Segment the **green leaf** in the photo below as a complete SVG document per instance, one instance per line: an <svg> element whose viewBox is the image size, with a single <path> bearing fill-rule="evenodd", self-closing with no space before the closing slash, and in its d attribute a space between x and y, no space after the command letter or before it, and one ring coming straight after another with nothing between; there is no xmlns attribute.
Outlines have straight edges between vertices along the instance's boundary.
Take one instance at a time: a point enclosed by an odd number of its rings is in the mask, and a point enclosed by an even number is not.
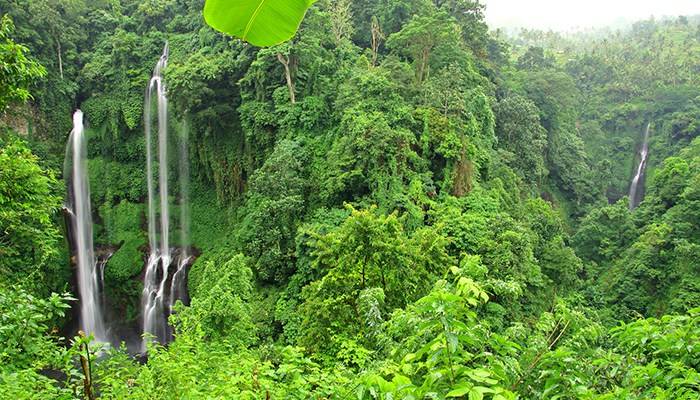
<svg viewBox="0 0 700 400"><path fill-rule="evenodd" d="M265 47L275 45L290 40L296 33L307 10L316 0L206 0L204 11L204 17L207 23L215 29L239 38L257 46Z"/></svg>
<svg viewBox="0 0 700 400"><path fill-rule="evenodd" d="M486 387L479 386L475 386L469 393L469 400L482 400L484 396L485 393L496 393L493 389Z"/></svg>
<svg viewBox="0 0 700 400"><path fill-rule="evenodd" d="M465 395L470 392L473 386L471 383L464 383L460 385L459 385L454 389L448 393L444 396L448 398L453 397L461 397Z"/></svg>
<svg viewBox="0 0 700 400"><path fill-rule="evenodd" d="M479 391L475 390L473 390L469 392L469 400L483 400L483 393Z"/></svg>
<svg viewBox="0 0 700 400"><path fill-rule="evenodd" d="M478 368L480 369L474 369L466 372L468 376L472 379L477 382L491 384L496 384L498 381L494 379L490 378L491 374L490 372L484 369Z"/></svg>

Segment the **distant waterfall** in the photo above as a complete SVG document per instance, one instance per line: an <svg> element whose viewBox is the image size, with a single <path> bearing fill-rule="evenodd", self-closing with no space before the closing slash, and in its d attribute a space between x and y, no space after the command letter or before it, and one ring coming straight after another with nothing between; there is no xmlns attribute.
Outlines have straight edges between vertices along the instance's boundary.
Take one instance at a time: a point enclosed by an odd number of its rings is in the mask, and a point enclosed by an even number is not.
<svg viewBox="0 0 700 400"><path fill-rule="evenodd" d="M169 148L168 103L165 83L163 73L168 63L168 48L167 43L162 55L155 68L146 92L144 115L146 146L148 199L148 231L150 250L146 268L142 298L143 332L154 336L157 341L164 343L170 340L171 333L167 322L172 306L177 299L184 299L186 290L184 286L186 270L190 257L188 253L188 243L189 217L186 191L188 186L187 144L185 138L178 149L180 153L178 171L180 175L181 242L182 250L178 252L172 250L170 240L171 224L169 190L168 152ZM154 158L153 128L157 127L157 164ZM155 102L158 121L153 120L153 106ZM147 339L143 339L142 350L146 351ZM154 175L157 169L157 184Z"/></svg>
<svg viewBox="0 0 700 400"><path fill-rule="evenodd" d="M630 211L634 209L640 204L643 199L643 180L648 160L649 142L651 123L649 123L646 128L644 135L642 146L640 150L640 161L633 179L630 186L629 197L629 205Z"/></svg>
<svg viewBox="0 0 700 400"><path fill-rule="evenodd" d="M87 145L84 131L82 111L78 110L73 115L73 129L68 142L65 168L68 193L68 202L66 206L70 219L72 244L78 270L78 281L80 301L81 323L81 329L87 334L93 334L97 341L107 343L108 335L106 331L102 309L100 290L103 286L103 264L98 265L94 250L89 183L87 172Z"/></svg>

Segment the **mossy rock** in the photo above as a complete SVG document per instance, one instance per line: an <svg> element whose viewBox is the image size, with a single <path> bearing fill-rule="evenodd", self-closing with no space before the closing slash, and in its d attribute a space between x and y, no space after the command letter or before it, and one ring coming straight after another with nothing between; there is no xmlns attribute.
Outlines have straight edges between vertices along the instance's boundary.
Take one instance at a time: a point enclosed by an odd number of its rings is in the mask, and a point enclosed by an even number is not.
<svg viewBox="0 0 700 400"><path fill-rule="evenodd" d="M140 249L144 244L143 239L137 235L133 235L124 241L120 248L112 255L107 264L105 271L105 279L109 281L123 281L131 278L139 274L143 268L144 262L142 253Z"/></svg>
<svg viewBox="0 0 700 400"><path fill-rule="evenodd" d="M133 203L123 200L115 206L104 205L99 209L103 220L104 234L102 240L111 245L119 246L118 250L114 253L107 263L105 271L105 278L107 282L122 282L139 274L144 267L144 259L142 250L146 244L146 234L142 231L143 211L143 205Z"/></svg>

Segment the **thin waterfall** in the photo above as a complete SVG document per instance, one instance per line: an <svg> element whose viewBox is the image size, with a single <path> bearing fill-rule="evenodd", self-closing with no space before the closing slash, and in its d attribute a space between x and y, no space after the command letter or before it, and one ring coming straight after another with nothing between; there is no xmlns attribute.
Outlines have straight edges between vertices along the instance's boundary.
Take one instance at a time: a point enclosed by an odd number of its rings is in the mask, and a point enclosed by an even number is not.
<svg viewBox="0 0 700 400"><path fill-rule="evenodd" d="M185 300L187 296L186 283L186 269L190 261L190 240L189 236L190 232L189 189L189 151L188 147L189 135L189 127L185 121L180 137L179 157L180 195L180 204L181 242L182 250L176 271L172 279L170 291L171 296L169 308L170 312L178 299Z"/></svg>
<svg viewBox="0 0 700 400"><path fill-rule="evenodd" d="M82 111L78 110L73 115L73 129L70 136L67 148L66 165L66 177L68 185L68 203L66 207L71 223L73 247L78 271L78 281L80 301L81 328L87 335L92 334L98 342L108 343L108 336L105 326L102 308L100 290L104 285L103 265L98 266L94 251L92 221L92 216L87 165L87 142L85 137Z"/></svg>
<svg viewBox="0 0 700 400"><path fill-rule="evenodd" d="M96 273L99 277L98 293L100 293L100 305L105 309L107 304L108 304L106 296L105 285L105 272L106 266L109 260L112 256L114 252L108 252L100 256L96 256ZM107 321L105 318L105 322Z"/></svg>
<svg viewBox="0 0 700 400"><path fill-rule="evenodd" d="M142 300L143 332L153 336L156 341L164 344L171 339L172 334L167 320L177 299L186 299L186 272L191 258L189 254L189 210L188 199L189 166L187 162L187 133L185 129L178 151L180 195L181 252L174 251L171 247L170 235L171 229L169 196L171 195L169 185L169 148L168 103L166 86L163 74L168 64L168 45L166 44L163 53L156 66L146 92L144 118L147 155L148 229L150 251L146 267ZM143 338L142 351L146 350L149 339ZM153 142L154 126L157 130L157 143ZM156 107L157 122L153 120L154 103Z"/></svg>
<svg viewBox="0 0 700 400"><path fill-rule="evenodd" d="M644 135L642 146L640 150L640 161L633 179L630 186L629 197L629 206L630 210L634 210L639 205L643 199L643 179L647 164L649 149L649 142L651 123L649 123L646 128Z"/></svg>

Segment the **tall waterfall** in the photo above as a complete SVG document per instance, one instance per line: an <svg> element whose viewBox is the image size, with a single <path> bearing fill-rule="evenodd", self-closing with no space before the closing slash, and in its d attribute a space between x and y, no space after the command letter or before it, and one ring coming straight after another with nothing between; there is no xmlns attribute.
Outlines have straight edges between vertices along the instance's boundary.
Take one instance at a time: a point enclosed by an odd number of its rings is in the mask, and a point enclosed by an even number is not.
<svg viewBox="0 0 700 400"><path fill-rule="evenodd" d="M648 159L649 147L649 142L651 123L649 123L646 128L644 135L642 146L640 150L640 161L633 179L630 186L629 197L629 205L630 211L634 209L640 204L643 199L643 180Z"/></svg>
<svg viewBox="0 0 700 400"><path fill-rule="evenodd" d="M81 329L87 334L93 334L96 340L104 343L108 342L108 335L106 331L102 309L100 290L103 285L103 265L98 266L93 244L93 235L89 183L87 172L87 145L84 131L82 111L78 110L73 115L73 130L68 141L65 174L68 185L68 203L66 207L70 217L72 233L73 250L78 268L78 281L80 301Z"/></svg>
<svg viewBox="0 0 700 400"><path fill-rule="evenodd" d="M170 312L178 299L187 299L186 280L186 268L191 259L189 252L190 242L189 234L190 230L189 195L189 168L188 151L189 127L184 123L180 143L179 151L180 197L180 204L181 242L182 250L175 274L173 276L170 290L171 296L169 308Z"/></svg>
<svg viewBox="0 0 700 400"><path fill-rule="evenodd" d="M187 145L186 134L179 148L180 200L181 244L182 248L179 252L172 249L170 241L171 227L169 177L169 154L168 102L165 82L163 74L168 62L168 48L167 44L156 66L146 92L144 118L147 153L148 219L148 231L150 251L146 268L142 298L143 331L162 343L168 342L171 335L168 319L176 300L185 298L186 269L190 259L187 248L189 223L187 187L189 177L187 161ZM142 351L146 350L148 339L144 338L142 345ZM157 143L153 143L154 127L157 132ZM156 106L157 121L154 121L153 105ZM157 152L157 163L153 156ZM157 168L157 183L155 178Z"/></svg>

